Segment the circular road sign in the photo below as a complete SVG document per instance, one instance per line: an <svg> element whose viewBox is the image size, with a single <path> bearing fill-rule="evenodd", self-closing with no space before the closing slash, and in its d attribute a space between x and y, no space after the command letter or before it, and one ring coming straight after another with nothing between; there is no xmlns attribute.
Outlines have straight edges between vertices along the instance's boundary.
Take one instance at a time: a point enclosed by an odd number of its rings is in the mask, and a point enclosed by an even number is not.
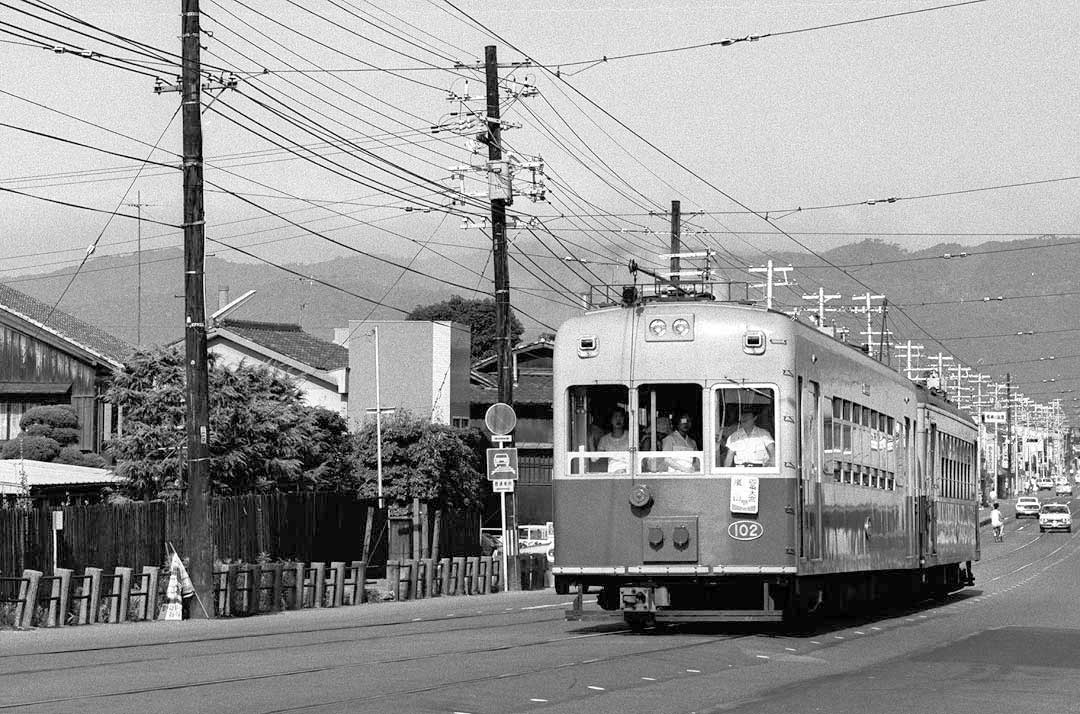
<svg viewBox="0 0 1080 714"><path fill-rule="evenodd" d="M513 409L510 405L503 403L497 403L488 408L485 414L485 424L491 433L498 436L507 435L512 432L516 425L516 415Z"/></svg>

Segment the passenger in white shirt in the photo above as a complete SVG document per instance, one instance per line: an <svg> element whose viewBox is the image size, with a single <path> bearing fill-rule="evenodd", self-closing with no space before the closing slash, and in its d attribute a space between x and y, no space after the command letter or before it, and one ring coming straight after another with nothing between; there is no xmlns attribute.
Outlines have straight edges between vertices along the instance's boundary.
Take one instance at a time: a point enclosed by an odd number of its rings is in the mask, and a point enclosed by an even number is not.
<svg viewBox="0 0 1080 714"><path fill-rule="evenodd" d="M725 467L738 466L773 466L775 443L773 437L766 430L756 426L755 421L756 415L752 412L746 411L740 414L739 428L728 437L725 444L727 451L725 462Z"/></svg>
<svg viewBox="0 0 1080 714"><path fill-rule="evenodd" d="M597 451L610 452L629 452L629 435L626 430L627 420L627 413L623 408L617 407L612 413L610 421L611 431L601 436L597 443ZM628 457L608 456L607 461L607 473L624 473L628 471Z"/></svg>

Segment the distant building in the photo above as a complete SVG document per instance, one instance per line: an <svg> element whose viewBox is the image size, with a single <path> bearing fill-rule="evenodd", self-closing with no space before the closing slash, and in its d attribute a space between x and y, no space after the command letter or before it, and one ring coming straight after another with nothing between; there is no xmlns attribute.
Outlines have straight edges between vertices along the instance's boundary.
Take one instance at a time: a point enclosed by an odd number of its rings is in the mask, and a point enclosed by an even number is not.
<svg viewBox="0 0 1080 714"><path fill-rule="evenodd" d="M14 438L20 432L19 421L28 408L43 405L71 405L75 410L81 427L77 447L85 451L100 452L103 440L109 438L117 422L112 406L102 400L107 377L123 368L123 358L135 348L122 340L69 314L0 283L0 441Z"/></svg>
<svg viewBox="0 0 1080 714"><path fill-rule="evenodd" d="M124 480L108 469L17 459L13 460L0 460L0 501L13 502L23 493L24 484L36 505L58 506L67 503L95 503L100 501L105 488L119 486Z"/></svg>
<svg viewBox="0 0 1080 714"><path fill-rule="evenodd" d="M304 332L299 325L292 324L223 318L214 321L207 335L207 351L216 355L219 365L234 367L243 362L264 365L295 380L302 392L304 402L311 406L322 407L348 417L348 352L345 347Z"/></svg>
<svg viewBox="0 0 1080 714"><path fill-rule="evenodd" d="M544 335L535 341L517 346L512 352L513 390L513 405L518 418L514 444L519 450L519 477L516 487L519 524L533 523L542 524L552 520L551 483L553 456L553 355L554 335ZM494 355L477 361L471 370L471 424L482 428L485 411L498 400L497 379L497 359ZM493 513L498 514L497 506Z"/></svg>
<svg viewBox="0 0 1080 714"><path fill-rule="evenodd" d="M348 347L349 368L348 389L350 427L355 428L375 414L377 406L384 411L406 410L414 415L434 422L462 426L468 425L470 412L469 376L471 331L468 326L447 321L350 321L349 327L335 329L335 341ZM376 361L375 331L377 330L379 357ZM376 392L376 366L378 370L378 396Z"/></svg>

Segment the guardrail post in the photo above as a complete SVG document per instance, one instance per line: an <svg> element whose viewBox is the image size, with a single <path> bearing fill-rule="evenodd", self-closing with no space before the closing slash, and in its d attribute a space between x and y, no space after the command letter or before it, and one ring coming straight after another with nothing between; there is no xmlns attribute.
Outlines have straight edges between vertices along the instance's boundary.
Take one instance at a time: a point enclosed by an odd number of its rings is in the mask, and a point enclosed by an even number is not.
<svg viewBox="0 0 1080 714"><path fill-rule="evenodd" d="M156 619L157 613L157 599L159 575L159 566L143 566L142 571L146 578L145 585L146 589L143 600L143 620L152 620Z"/></svg>
<svg viewBox="0 0 1080 714"><path fill-rule="evenodd" d="M366 580L366 572L367 562L363 560L359 561L353 561L354 577L356 592L353 600L353 604L365 603L366 599L366 592L365 588Z"/></svg>
<svg viewBox="0 0 1080 714"><path fill-rule="evenodd" d="M294 563L291 567L295 577L293 585L293 596L291 605L291 609L302 609L305 595L305 575L306 567L304 563Z"/></svg>
<svg viewBox="0 0 1080 714"><path fill-rule="evenodd" d="M452 595L458 595L467 594L464 589L465 563L465 557L459 556L452 558Z"/></svg>
<svg viewBox="0 0 1080 714"><path fill-rule="evenodd" d="M314 586L313 593L313 608L322 608L325 589L325 574L326 568L325 563L320 562L311 564L313 581Z"/></svg>
<svg viewBox="0 0 1080 714"><path fill-rule="evenodd" d="M409 562L412 569L410 573L410 587L412 599L420 599L426 595L422 590L422 585L423 580L421 570L423 563L423 559L414 559Z"/></svg>
<svg viewBox="0 0 1080 714"><path fill-rule="evenodd" d="M401 563L401 571L399 586L402 592L400 599L405 600L413 599L414 593L411 587L412 575L415 569L415 560L403 560Z"/></svg>
<svg viewBox="0 0 1080 714"><path fill-rule="evenodd" d="M396 560L387 560L386 573L387 585L393 596L394 601L400 599L399 587L400 571L400 561Z"/></svg>
<svg viewBox="0 0 1080 714"><path fill-rule="evenodd" d="M262 584L262 568L260 564L256 563L251 565L248 571L249 596L247 613L251 615L257 615L261 610Z"/></svg>
<svg viewBox="0 0 1080 714"><path fill-rule="evenodd" d="M345 570L346 566L343 561L335 561L331 563L330 568L334 575L334 591L330 606L333 607L341 607L344 603Z"/></svg>
<svg viewBox="0 0 1080 714"><path fill-rule="evenodd" d="M88 591L84 594L88 597L83 602L83 607L87 608L85 613L80 612L80 621L90 624L97 623L99 619L101 578L103 572L101 568L93 567L86 567L84 573L88 580L84 580L84 588Z"/></svg>
<svg viewBox="0 0 1080 714"><path fill-rule="evenodd" d="M493 554L491 558L491 566L489 571L490 591L497 592L504 590L503 581L502 566L501 555Z"/></svg>
<svg viewBox="0 0 1080 714"><path fill-rule="evenodd" d="M491 563L492 559L491 556L481 556L479 560L479 571L478 575L479 585L479 592L482 594L490 594L490 589Z"/></svg>
<svg viewBox="0 0 1080 714"><path fill-rule="evenodd" d="M283 576L283 567L282 563L274 563L270 565L271 577L271 597L270 612L276 612L282 610Z"/></svg>
<svg viewBox="0 0 1080 714"><path fill-rule="evenodd" d="M26 628L31 627L37 603L37 596L38 586L43 573L40 571L27 569L23 571L19 592L19 601L15 613L15 625Z"/></svg>
<svg viewBox="0 0 1080 714"><path fill-rule="evenodd" d="M237 607L238 589L239 565L236 563L229 563L226 567L226 580L225 597L226 609L222 612L222 616L230 616L241 610Z"/></svg>
<svg viewBox="0 0 1080 714"><path fill-rule="evenodd" d="M110 607L109 622L114 623L126 622L129 606L132 568L119 566L114 569L114 574Z"/></svg>
<svg viewBox="0 0 1080 714"><path fill-rule="evenodd" d="M73 570L65 568L54 568L54 578L52 588L48 617L49 625L60 627L66 626L71 580Z"/></svg>
<svg viewBox="0 0 1080 714"><path fill-rule="evenodd" d="M475 556L466 558L465 579L465 589L464 593L468 595L473 595L479 592L478 584L479 558Z"/></svg>
<svg viewBox="0 0 1080 714"><path fill-rule="evenodd" d="M440 595L444 596L448 596L452 594L451 589L451 562L450 558L441 558L439 561Z"/></svg>

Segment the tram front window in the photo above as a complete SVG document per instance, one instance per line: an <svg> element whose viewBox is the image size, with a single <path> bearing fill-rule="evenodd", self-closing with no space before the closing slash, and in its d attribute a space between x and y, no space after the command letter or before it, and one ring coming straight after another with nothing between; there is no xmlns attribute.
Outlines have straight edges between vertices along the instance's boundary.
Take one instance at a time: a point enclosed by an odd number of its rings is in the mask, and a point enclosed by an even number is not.
<svg viewBox="0 0 1080 714"><path fill-rule="evenodd" d="M569 448L570 464L569 473L629 473L631 424L629 412L629 391L627 387L614 385L572 386L569 391Z"/></svg>
<svg viewBox="0 0 1080 714"><path fill-rule="evenodd" d="M776 465L775 422L775 391L769 387L722 387L715 390L715 403L716 467L771 467Z"/></svg>
<svg viewBox="0 0 1080 714"><path fill-rule="evenodd" d="M701 473L704 457L702 446L702 391L698 384L647 384L638 388L639 464L639 473Z"/></svg>

